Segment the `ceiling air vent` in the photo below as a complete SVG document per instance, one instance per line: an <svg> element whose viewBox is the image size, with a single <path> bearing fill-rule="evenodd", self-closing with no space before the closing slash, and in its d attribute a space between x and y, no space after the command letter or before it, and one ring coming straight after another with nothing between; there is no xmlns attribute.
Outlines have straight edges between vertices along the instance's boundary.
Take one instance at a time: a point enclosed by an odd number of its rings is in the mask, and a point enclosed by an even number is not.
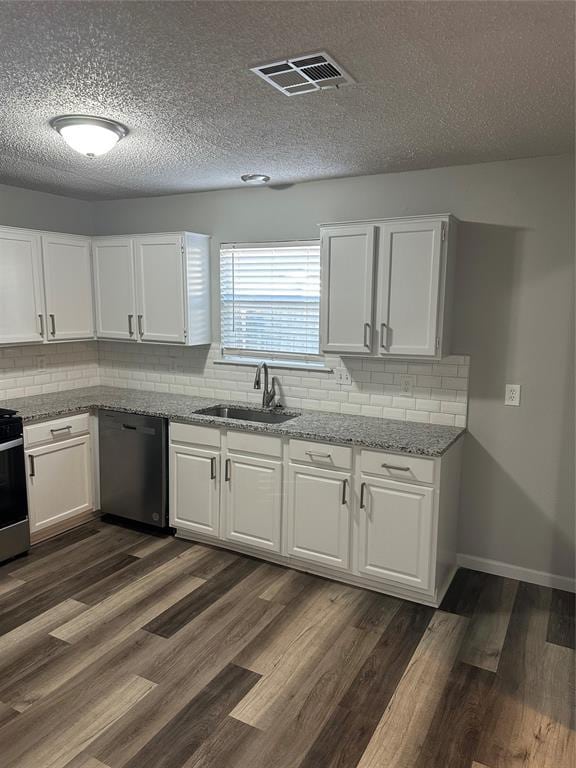
<svg viewBox="0 0 576 768"><path fill-rule="evenodd" d="M346 83L354 83L350 75L326 53L321 52L266 64L250 69L278 90L288 96L314 92L324 89L335 88Z"/></svg>

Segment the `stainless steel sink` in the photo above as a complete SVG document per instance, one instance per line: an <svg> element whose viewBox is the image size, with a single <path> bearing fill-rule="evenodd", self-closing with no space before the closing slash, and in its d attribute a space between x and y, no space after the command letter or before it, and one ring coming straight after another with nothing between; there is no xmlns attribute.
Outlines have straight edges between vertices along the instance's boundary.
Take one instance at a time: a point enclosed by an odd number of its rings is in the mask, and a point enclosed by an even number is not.
<svg viewBox="0 0 576 768"><path fill-rule="evenodd" d="M299 413L287 412L280 409L261 410L236 406L230 406L223 404L219 404L214 406L198 410L198 414L218 417L223 418L265 423L274 424L283 423L300 415Z"/></svg>

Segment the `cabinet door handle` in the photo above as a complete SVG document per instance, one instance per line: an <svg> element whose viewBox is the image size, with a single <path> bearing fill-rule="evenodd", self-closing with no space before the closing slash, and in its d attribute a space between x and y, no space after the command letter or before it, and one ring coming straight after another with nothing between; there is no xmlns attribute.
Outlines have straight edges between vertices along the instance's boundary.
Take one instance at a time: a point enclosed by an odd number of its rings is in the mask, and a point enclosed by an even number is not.
<svg viewBox="0 0 576 768"><path fill-rule="evenodd" d="M44 321L43 314L38 314L39 321L40 327L39 333L42 338L44 338Z"/></svg>
<svg viewBox="0 0 576 768"><path fill-rule="evenodd" d="M29 477L35 477L35 458L33 455L29 455Z"/></svg>
<svg viewBox="0 0 576 768"><path fill-rule="evenodd" d="M372 332L371 323L367 322L364 325L364 337L363 342L365 347L371 350L372 344Z"/></svg>
<svg viewBox="0 0 576 768"><path fill-rule="evenodd" d="M143 316L142 314L138 314L137 318L138 322L138 331L141 338L143 337Z"/></svg>
<svg viewBox="0 0 576 768"><path fill-rule="evenodd" d="M231 460L228 458L225 463L225 481L230 481L231 479Z"/></svg>
<svg viewBox="0 0 576 768"><path fill-rule="evenodd" d="M71 425L67 425L57 428L51 428L50 431L53 435L63 431L69 431L73 430Z"/></svg>
<svg viewBox="0 0 576 768"><path fill-rule="evenodd" d="M49 316L51 324L51 334L54 338L56 334L55 315L53 314L49 314Z"/></svg>
<svg viewBox="0 0 576 768"><path fill-rule="evenodd" d="M128 314L128 326L129 336L133 338L134 333L133 328L133 314Z"/></svg>
<svg viewBox="0 0 576 768"><path fill-rule="evenodd" d="M387 341L388 327L386 323L382 322L380 326L380 344L381 348L387 349L388 345Z"/></svg>
<svg viewBox="0 0 576 768"><path fill-rule="evenodd" d="M211 479L216 479L216 459L217 458L213 457L210 459L211 467Z"/></svg>
<svg viewBox="0 0 576 768"><path fill-rule="evenodd" d="M361 485L360 496L360 507L361 509L365 509L365 497L366 483L363 482Z"/></svg>
<svg viewBox="0 0 576 768"><path fill-rule="evenodd" d="M341 501L342 505L346 505L348 502L348 480L344 479L342 483L342 497Z"/></svg>
<svg viewBox="0 0 576 768"><path fill-rule="evenodd" d="M406 466L402 466L384 463L381 466L386 469L401 471L405 472L409 472L411 468Z"/></svg>

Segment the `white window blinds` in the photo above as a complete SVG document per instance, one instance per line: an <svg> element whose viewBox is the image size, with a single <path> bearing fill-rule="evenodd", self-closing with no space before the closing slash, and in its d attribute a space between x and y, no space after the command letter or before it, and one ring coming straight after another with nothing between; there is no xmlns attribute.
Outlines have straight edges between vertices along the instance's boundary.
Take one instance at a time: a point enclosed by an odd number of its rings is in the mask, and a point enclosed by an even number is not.
<svg viewBox="0 0 576 768"><path fill-rule="evenodd" d="M264 244L243 244L222 246L220 258L221 338L225 350L243 350L292 355L319 355L320 261L320 247L318 241Z"/></svg>

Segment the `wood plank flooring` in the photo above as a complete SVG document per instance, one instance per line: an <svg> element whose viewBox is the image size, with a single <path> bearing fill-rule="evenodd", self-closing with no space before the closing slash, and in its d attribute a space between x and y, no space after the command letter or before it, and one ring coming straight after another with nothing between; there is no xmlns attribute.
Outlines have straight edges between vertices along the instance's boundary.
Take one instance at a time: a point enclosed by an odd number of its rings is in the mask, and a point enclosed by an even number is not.
<svg viewBox="0 0 576 768"><path fill-rule="evenodd" d="M29 555L0 566L0 768L521 768L575 768L574 595L461 569L438 610L304 574L230 552L96 521L35 546Z"/></svg>

